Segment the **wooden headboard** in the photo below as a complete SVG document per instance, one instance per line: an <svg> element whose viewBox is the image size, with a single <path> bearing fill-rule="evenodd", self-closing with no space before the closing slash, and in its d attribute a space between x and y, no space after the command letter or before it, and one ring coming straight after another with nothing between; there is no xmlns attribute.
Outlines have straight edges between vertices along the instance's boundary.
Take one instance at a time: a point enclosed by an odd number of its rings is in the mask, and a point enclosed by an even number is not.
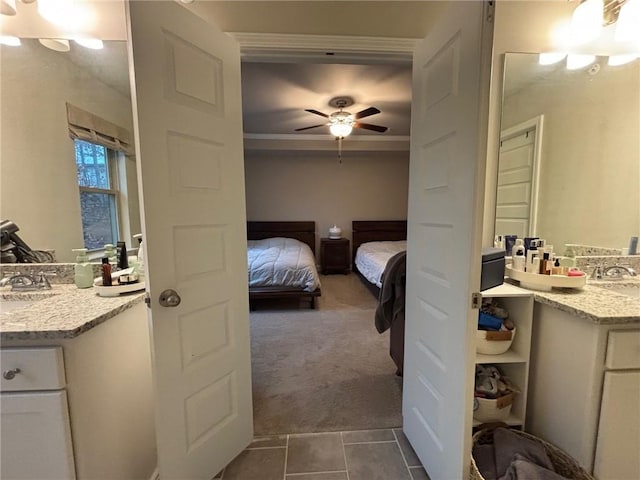
<svg viewBox="0 0 640 480"><path fill-rule="evenodd" d="M247 221L247 240L258 240L267 238L278 237L292 238L308 244L315 256L316 235L315 234L315 221L266 221L262 222L252 221Z"/></svg>
<svg viewBox="0 0 640 480"><path fill-rule="evenodd" d="M356 252L359 246L363 243L375 241L394 241L407 239L407 220L386 220L384 221L352 221L352 261L355 262Z"/></svg>

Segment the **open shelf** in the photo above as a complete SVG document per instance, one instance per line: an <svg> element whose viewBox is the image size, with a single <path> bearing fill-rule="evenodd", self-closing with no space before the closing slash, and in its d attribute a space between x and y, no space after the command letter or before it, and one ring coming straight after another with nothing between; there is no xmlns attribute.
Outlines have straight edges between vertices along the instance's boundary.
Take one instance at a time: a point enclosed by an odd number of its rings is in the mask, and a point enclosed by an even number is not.
<svg viewBox="0 0 640 480"><path fill-rule="evenodd" d="M512 414L508 415L510 416L503 422L510 426L523 426L525 421L512 413ZM479 421L474 418L473 421L473 427L477 427L483 423Z"/></svg>
<svg viewBox="0 0 640 480"><path fill-rule="evenodd" d="M488 364L517 363L524 363L528 362L528 358L512 350L508 350L508 351L502 354L496 355L491 355L476 353L475 364Z"/></svg>

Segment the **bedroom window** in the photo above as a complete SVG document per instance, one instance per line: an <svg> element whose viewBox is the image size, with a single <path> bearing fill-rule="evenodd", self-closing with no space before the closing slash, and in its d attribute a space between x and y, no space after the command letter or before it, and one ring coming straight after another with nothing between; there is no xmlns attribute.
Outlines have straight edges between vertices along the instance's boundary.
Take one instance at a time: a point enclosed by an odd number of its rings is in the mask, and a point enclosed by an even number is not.
<svg viewBox="0 0 640 480"><path fill-rule="evenodd" d="M118 176L118 152L104 146L81 140L74 140L77 177L80 193L81 217L85 248L92 250L102 249L105 244L110 243L115 245L119 237L119 227L118 208L119 203Z"/></svg>

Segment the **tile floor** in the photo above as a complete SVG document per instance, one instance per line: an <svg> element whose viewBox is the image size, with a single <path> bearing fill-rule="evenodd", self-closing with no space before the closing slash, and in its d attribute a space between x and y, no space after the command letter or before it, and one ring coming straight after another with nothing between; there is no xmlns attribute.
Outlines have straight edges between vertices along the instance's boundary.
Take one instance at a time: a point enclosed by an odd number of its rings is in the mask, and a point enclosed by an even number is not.
<svg viewBox="0 0 640 480"><path fill-rule="evenodd" d="M223 480L426 480L428 476L401 429L392 429L283 435L257 438L215 478Z"/></svg>

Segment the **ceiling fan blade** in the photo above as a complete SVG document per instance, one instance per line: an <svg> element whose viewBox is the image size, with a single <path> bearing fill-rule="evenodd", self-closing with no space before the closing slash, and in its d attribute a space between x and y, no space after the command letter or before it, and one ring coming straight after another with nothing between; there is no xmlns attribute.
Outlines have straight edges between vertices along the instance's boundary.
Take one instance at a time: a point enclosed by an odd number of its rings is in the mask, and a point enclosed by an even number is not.
<svg viewBox="0 0 640 480"><path fill-rule="evenodd" d="M358 128L370 130L382 133L387 131L389 127L380 126L371 124L356 122L353 126L354 128Z"/></svg>
<svg viewBox="0 0 640 480"><path fill-rule="evenodd" d="M370 107L368 108L363 110L355 114L353 118L358 119L362 118L376 114L381 113L381 111L375 107Z"/></svg>
<svg viewBox="0 0 640 480"><path fill-rule="evenodd" d="M304 110L310 113L313 113L317 115L319 115L326 118L329 118L329 115L326 114L316 110L312 109L308 109Z"/></svg>
<svg viewBox="0 0 640 480"><path fill-rule="evenodd" d="M302 131L306 130L323 126L326 126L326 124L321 124L317 125L306 127L295 129L295 131Z"/></svg>

